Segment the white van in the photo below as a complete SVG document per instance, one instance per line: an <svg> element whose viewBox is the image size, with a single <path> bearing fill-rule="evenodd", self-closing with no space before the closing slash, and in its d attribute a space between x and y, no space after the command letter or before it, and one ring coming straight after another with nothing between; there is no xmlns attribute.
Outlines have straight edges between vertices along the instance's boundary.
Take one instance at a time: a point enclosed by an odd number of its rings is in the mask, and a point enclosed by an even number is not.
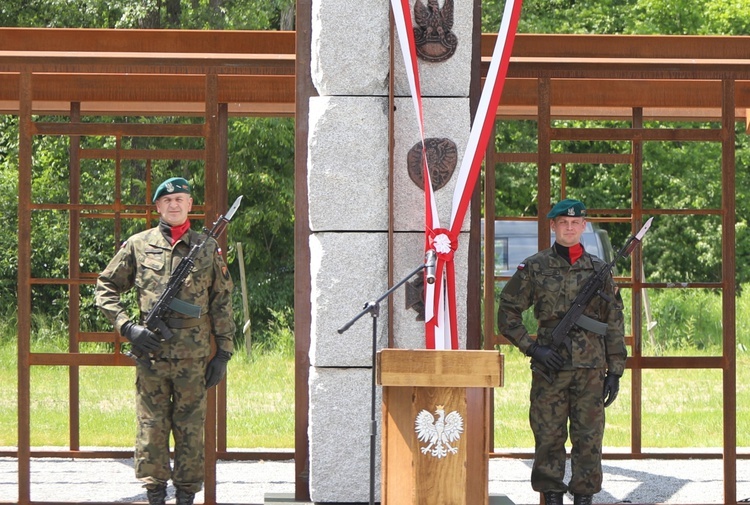
<svg viewBox="0 0 750 505"><path fill-rule="evenodd" d="M536 221L523 221L495 220L495 276L507 277L512 276L518 265L525 259L538 252L538 225ZM586 229L583 234L581 240L586 251L596 256L609 263L614 257L614 252L607 232L591 222L587 222ZM554 233L551 232L551 244L555 241ZM484 226L482 222L482 231Z"/></svg>

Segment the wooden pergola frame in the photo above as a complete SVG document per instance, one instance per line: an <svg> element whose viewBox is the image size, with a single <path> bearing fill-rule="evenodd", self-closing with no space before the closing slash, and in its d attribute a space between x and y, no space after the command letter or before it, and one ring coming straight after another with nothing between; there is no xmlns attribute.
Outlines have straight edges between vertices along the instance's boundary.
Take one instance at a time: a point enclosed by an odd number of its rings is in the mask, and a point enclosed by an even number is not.
<svg viewBox="0 0 750 505"><path fill-rule="evenodd" d="M23 505L30 504L30 457L128 457L130 452L80 451L75 407L71 411L71 443L67 451L31 451L29 435L29 371L31 366L61 365L70 367L71 400L77 398L77 373L80 366L121 366L128 363L119 355L77 354L78 341L118 341L114 334L81 335L71 327L71 353L58 355L29 352L31 286L48 283L66 284L74 294L79 286L93 283L96 276L71 268L69 279L33 279L30 268L30 215L41 206L32 203L30 190L32 137L40 135L65 135L73 139L92 134L120 136L147 135L204 137L206 150L197 155L207 166L205 216L220 212L226 203L226 121L229 116L297 116L297 120L295 297L296 325L296 421L295 450L297 499L307 498L307 385L310 315L310 290L306 177L307 101L316 94L310 76L310 2L298 2L298 32L163 31L159 30L0 29L0 113L20 116L19 181L19 263L18 286L19 441L17 451L1 454L19 457L19 501ZM639 387L643 368L715 368L724 374L724 453L709 456L724 459L724 503L736 501L736 422L734 242L735 194L734 126L750 106L750 37L650 37L646 36L518 35L497 118L537 120L539 150L535 153L487 153L494 162L526 161L539 164L540 214L550 197L549 166L560 161L548 146L555 140L630 140L633 144L633 207L621 216L636 227L646 214L686 212L679 209L643 209L640 202L642 190L640 146L644 140L720 141L722 148L722 208L704 210L722 217L722 282L709 285L723 291L724 355L713 358L650 358L639 355L640 299L633 295L634 333L629 340L634 351L629 363L634 392ZM226 459L248 459L291 456L227 451L225 430L221 428L225 390L220 389L211 404L219 424L207 423L207 458L206 503L215 503L215 461ZM204 124L184 126L93 124L80 121L83 116L203 116ZM591 130L552 128L555 118L614 118L632 121L632 128ZM650 119L720 121L720 130L647 130L642 123ZM495 35L481 35L481 63L477 61L477 76L485 73ZM76 178L71 175L71 224L82 218L88 209L75 200ZM646 283L637 270L624 283L636 293L647 287L664 287ZM469 318L468 336L488 331L486 317ZM480 276L471 274L469 292L475 303L481 298ZM35 120L35 115L68 115L68 123L47 123ZM659 457L642 453L636 426L630 458ZM479 212L473 212L472 243L478 245ZM88 154L73 149L70 163ZM633 419L640 418L639 401L634 401ZM540 222L540 242L549 237ZM148 218L147 207L135 209ZM124 209L114 205L111 216ZM77 262L71 246L71 266Z"/></svg>

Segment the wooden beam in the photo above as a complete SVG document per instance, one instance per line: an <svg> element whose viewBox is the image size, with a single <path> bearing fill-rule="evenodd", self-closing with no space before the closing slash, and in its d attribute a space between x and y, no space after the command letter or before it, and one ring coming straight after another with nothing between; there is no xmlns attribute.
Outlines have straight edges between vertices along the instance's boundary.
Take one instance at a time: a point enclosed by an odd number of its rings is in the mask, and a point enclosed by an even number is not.
<svg viewBox="0 0 750 505"><path fill-rule="evenodd" d="M25 69L35 72L108 73L201 74L211 70L217 73L271 75L282 73L289 74L294 65L295 55L270 53L260 54L224 53L172 53L150 52L108 52L86 51L64 52L14 51L0 50L0 72L17 72Z"/></svg>
<svg viewBox="0 0 750 505"><path fill-rule="evenodd" d="M652 59L667 58L690 59L747 59L750 45L750 36L706 36L630 35L562 34L518 34L515 38L512 57L581 58L648 58ZM482 35L481 48L481 56L491 56L497 37L497 33L486 33Z"/></svg>
<svg viewBox="0 0 750 505"><path fill-rule="evenodd" d="M88 51L117 52L231 53L256 54L260 53L295 54L295 31L197 30L139 29L13 28L2 28L1 45L3 50L20 51Z"/></svg>

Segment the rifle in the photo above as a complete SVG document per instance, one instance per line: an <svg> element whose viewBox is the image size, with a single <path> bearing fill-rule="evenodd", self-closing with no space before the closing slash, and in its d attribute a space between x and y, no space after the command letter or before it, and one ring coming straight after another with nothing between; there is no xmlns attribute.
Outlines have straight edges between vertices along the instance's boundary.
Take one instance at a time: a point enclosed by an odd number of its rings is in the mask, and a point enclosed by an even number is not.
<svg viewBox="0 0 750 505"><path fill-rule="evenodd" d="M613 301L602 291L605 283L617 261L621 258L629 256L642 239L650 227L653 217L647 221L636 235L630 237L614 257L612 261L591 276L575 298L571 306L552 332L552 341L551 348L557 352L563 344L572 355L572 342L568 332L575 326L591 330L598 325L606 328L605 324L587 317L583 313L590 302L595 296L599 296L609 302ZM554 380L554 371L549 369L532 359L531 364L531 369L534 373L538 373L550 383Z"/></svg>
<svg viewBox="0 0 750 505"><path fill-rule="evenodd" d="M164 340L169 340L174 335L165 322L165 315L171 310L196 318L201 316L200 307L175 298L185 280L194 268L196 258L207 242L209 238L217 239L222 233L240 206L242 194L235 201L226 214L221 216L214 222L211 231L204 227L205 239L193 245L188 254L180 262L171 274L166 287L154 306L145 316L144 325L153 332L161 335ZM136 346L132 346L131 351L125 351L123 354L150 368L151 360L148 353Z"/></svg>

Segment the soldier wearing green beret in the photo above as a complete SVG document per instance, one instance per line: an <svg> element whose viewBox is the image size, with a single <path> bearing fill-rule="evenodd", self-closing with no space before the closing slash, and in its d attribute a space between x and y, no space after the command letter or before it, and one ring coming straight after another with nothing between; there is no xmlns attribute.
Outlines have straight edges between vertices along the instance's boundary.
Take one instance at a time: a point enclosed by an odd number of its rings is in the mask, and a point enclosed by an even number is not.
<svg viewBox="0 0 750 505"><path fill-rule="evenodd" d="M232 315L231 296L233 285L219 246L211 237L196 258L194 267L176 297L182 303L191 305L190 316L173 310L166 322L174 335L167 341L142 325L142 319L156 302L168 281L172 271L189 252L192 245L204 240L204 236L190 229L189 213L193 202L189 182L175 176L159 184L153 197L160 220L158 226L130 237L98 277L96 288L96 304L124 337L152 359L150 368L140 363L136 364L137 428L135 455L135 476L145 483L149 505L164 505L169 479L176 488L176 505L192 505L195 493L201 490L204 477L204 428L207 389L219 383L225 375L227 363L232 355L235 326ZM141 320L131 320L120 296L134 287L137 293ZM170 465L170 434L174 439L174 469ZM211 335L214 335L217 351L212 358Z"/></svg>
<svg viewBox="0 0 750 505"><path fill-rule="evenodd" d="M595 297L583 313L594 321L588 330L577 326L569 333L572 341L571 352L564 346L559 349L552 348L551 332L568 310L579 291L593 273L607 266L603 260L586 252L580 240L586 226L586 207L581 201L568 199L558 202L547 215L555 240L553 246L524 260L501 292L497 326L503 335L529 357L556 372L552 384L538 374L532 374L529 420L535 439L535 456L531 478L532 488L543 494L547 505L561 505L565 492L573 494L575 505L590 505L594 495L602 489L602 445L605 420L604 409L614 401L619 391L619 380L624 371L627 352L624 340L623 303L617 287L611 276L601 297ZM532 339L522 322L522 313L533 306L538 325L536 339ZM568 422L571 442L571 478L567 486L563 480L565 471Z"/></svg>

